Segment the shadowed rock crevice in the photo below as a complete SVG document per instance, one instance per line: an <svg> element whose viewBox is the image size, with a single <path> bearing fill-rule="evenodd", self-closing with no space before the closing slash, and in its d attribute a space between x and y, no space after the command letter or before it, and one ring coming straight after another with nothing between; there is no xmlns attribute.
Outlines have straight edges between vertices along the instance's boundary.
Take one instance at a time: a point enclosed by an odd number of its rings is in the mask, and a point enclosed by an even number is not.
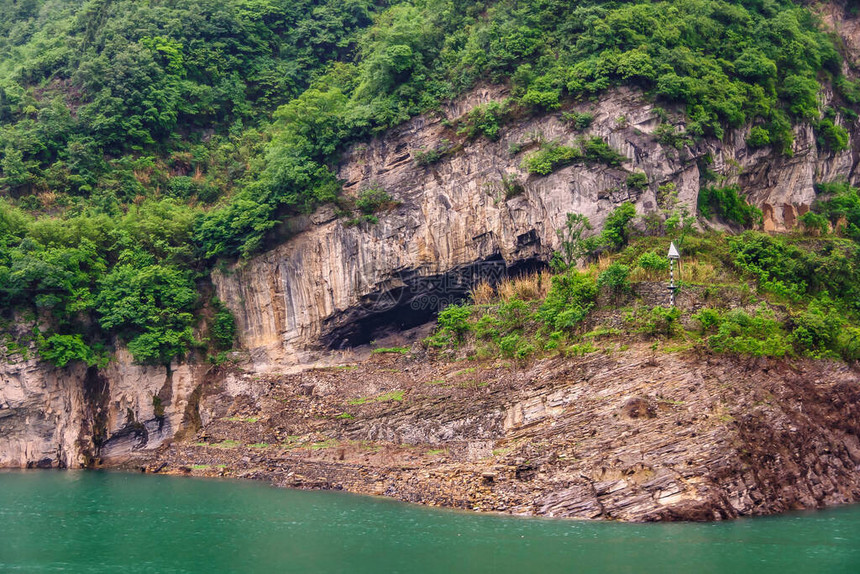
<svg viewBox="0 0 860 574"><path fill-rule="evenodd" d="M546 269L546 263L536 257L508 264L498 255L472 264L456 268L448 273L425 276L418 270L403 271L384 283L384 287L363 297L358 305L331 317L324 322L320 344L324 347L341 350L367 344L382 337L414 328L434 320L440 310L449 305L459 303L467 299L471 290L481 282L494 286L504 279Z"/></svg>

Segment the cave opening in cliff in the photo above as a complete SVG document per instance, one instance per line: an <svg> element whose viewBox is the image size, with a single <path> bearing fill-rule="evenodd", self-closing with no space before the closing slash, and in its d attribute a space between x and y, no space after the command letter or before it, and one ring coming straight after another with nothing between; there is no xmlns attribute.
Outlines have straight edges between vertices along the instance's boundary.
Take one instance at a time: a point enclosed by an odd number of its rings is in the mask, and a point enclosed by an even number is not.
<svg viewBox="0 0 860 574"><path fill-rule="evenodd" d="M547 266L545 262L535 258L521 261L508 265L500 255L470 265L459 267L447 273L434 275L424 275L417 271L402 273L396 287L372 294L364 298L360 305L332 319L326 327L322 343L331 349L345 349L365 345L388 336L410 330L434 321L439 312L447 306L468 300L469 293L474 286L482 282L495 286L504 279L516 277L544 270Z"/></svg>

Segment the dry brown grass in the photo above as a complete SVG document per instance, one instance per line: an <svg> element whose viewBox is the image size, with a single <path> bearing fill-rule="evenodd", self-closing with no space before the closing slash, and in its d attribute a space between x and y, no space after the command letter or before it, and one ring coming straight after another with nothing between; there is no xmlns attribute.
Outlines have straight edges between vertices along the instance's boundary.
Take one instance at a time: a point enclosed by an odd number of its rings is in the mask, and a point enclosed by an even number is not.
<svg viewBox="0 0 860 574"><path fill-rule="evenodd" d="M485 305L500 302L505 302L515 299L528 301L535 300L541 300L545 298L551 286L551 280L552 274L548 272L537 272L526 275L504 279L494 288L486 282L478 283L470 292L470 298L475 305Z"/></svg>
<svg viewBox="0 0 860 574"><path fill-rule="evenodd" d="M499 300L507 302L514 299L518 299L527 301L541 299L545 298L551 284L551 274L544 272L539 272L512 278L504 279L497 287L496 292Z"/></svg>
<svg viewBox="0 0 860 574"><path fill-rule="evenodd" d="M681 279L685 281L697 283L715 283L720 281L720 274L713 264L702 262L696 259L685 262L681 265L680 274Z"/></svg>
<svg viewBox="0 0 860 574"><path fill-rule="evenodd" d="M44 191L38 194L38 199L40 203L44 209L48 209L52 207L56 204L57 196L55 192L51 191Z"/></svg>
<svg viewBox="0 0 860 574"><path fill-rule="evenodd" d="M469 295L473 303L477 305L484 305L492 303L495 299L495 291L487 282L483 281L473 287L470 292Z"/></svg>

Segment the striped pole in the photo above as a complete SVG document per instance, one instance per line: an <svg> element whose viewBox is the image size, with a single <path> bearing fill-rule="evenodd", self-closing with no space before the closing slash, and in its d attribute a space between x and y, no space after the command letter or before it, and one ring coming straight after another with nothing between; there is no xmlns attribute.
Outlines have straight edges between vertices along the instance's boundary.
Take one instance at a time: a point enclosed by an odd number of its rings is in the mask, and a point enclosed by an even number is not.
<svg viewBox="0 0 860 574"><path fill-rule="evenodd" d="M670 294L670 304L673 308L675 305L675 296L676 288L674 282L674 262L677 258L680 266L680 253L674 244L675 243L671 241L668 255L667 255L670 260L670 284L669 288Z"/></svg>
<svg viewBox="0 0 860 574"><path fill-rule="evenodd" d="M670 259L670 285L669 289L670 291L670 306L675 307L675 295L674 272L674 259Z"/></svg>

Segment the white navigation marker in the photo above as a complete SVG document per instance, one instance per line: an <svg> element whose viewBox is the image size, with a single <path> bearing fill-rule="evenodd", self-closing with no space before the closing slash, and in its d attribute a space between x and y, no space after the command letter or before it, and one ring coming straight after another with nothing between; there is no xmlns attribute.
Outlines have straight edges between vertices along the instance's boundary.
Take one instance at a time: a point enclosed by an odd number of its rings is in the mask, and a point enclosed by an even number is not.
<svg viewBox="0 0 860 574"><path fill-rule="evenodd" d="M668 253L668 257L670 260L670 285L668 288L670 292L670 305L674 307L675 305L675 293L677 288L674 283L674 264L675 260L680 260L680 254L673 241L672 243L671 241Z"/></svg>

